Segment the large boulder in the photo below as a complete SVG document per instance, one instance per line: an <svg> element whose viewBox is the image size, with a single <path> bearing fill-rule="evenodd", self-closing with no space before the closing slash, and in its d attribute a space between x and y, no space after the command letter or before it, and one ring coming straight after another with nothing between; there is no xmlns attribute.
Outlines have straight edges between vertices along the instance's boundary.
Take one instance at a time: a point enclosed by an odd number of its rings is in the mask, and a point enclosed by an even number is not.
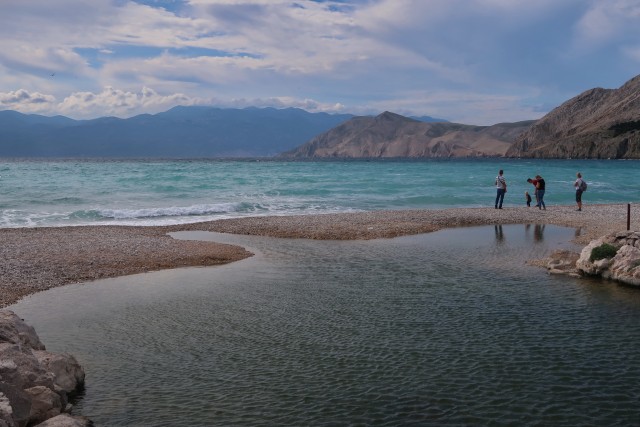
<svg viewBox="0 0 640 427"><path fill-rule="evenodd" d="M48 372L52 373L54 384L67 393L71 393L84 384L85 374L84 370L79 364L73 355L63 353L59 354L41 350L34 352L35 356L43 368Z"/></svg>
<svg viewBox="0 0 640 427"><path fill-rule="evenodd" d="M22 390L32 387L41 385L53 389L54 385L53 379L54 375L44 369L35 356L32 350L19 344L0 342L0 376L2 380Z"/></svg>
<svg viewBox="0 0 640 427"><path fill-rule="evenodd" d="M56 416L62 412L63 404L60 395L49 388L42 386L37 386L25 390L31 400L31 410L29 416L30 423L39 423Z"/></svg>

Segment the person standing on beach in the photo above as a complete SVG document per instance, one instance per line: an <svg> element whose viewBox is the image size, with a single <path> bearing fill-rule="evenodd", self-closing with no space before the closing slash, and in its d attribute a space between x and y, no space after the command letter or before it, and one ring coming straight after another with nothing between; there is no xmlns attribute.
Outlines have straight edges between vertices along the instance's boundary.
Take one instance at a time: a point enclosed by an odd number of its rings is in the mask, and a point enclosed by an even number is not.
<svg viewBox="0 0 640 427"><path fill-rule="evenodd" d="M525 191L525 198L527 206L528 208L529 206L530 208L532 199L528 191Z"/></svg>
<svg viewBox="0 0 640 427"><path fill-rule="evenodd" d="M503 170L499 170L499 173L495 181L497 192L495 203L495 209L502 209L503 199L504 201L504 196L507 190L506 180L503 175Z"/></svg>
<svg viewBox="0 0 640 427"><path fill-rule="evenodd" d="M536 175L536 180L537 198L538 201L537 206L539 209L543 209L546 210L546 206L543 199L545 194L546 188L545 180L539 175Z"/></svg>
<svg viewBox="0 0 640 427"><path fill-rule="evenodd" d="M574 181L574 185L576 192L576 197L575 197L578 208L577 211L581 211L582 209L582 199L581 201L582 193L585 191L586 187L586 182L582 179L582 175L579 171L576 175L577 178L575 182Z"/></svg>

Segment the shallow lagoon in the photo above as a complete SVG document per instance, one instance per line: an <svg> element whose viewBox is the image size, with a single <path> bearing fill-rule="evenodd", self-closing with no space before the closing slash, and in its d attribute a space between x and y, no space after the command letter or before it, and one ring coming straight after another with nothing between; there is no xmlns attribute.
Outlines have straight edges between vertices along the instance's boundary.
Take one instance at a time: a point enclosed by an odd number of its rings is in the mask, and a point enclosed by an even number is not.
<svg viewBox="0 0 640 427"><path fill-rule="evenodd" d="M340 242L279 239L180 232L179 238L206 238L240 244L257 252L256 257L222 267L178 269L69 286L34 295L11 307L34 326L51 351L67 351L77 356L87 371L87 389L76 410L101 425L499 425L634 425L640 417L640 360L640 292L609 283L546 275L544 270L524 265L525 261L568 246L576 230L535 224L455 229L387 240Z"/></svg>

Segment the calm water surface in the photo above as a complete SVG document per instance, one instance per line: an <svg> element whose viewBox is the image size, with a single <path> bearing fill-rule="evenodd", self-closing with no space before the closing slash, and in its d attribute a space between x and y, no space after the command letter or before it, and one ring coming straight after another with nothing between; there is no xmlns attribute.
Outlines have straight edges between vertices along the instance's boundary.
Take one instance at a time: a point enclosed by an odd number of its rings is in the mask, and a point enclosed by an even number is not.
<svg viewBox="0 0 640 427"><path fill-rule="evenodd" d="M640 292L609 283L550 276L543 270L524 265L526 259L540 257L555 249L567 247L576 230L556 227L515 225L448 230L417 236L361 242L330 242L182 233L178 237L232 241L257 251L258 256L223 267L179 269L69 286L31 296L10 308L32 323L50 350L74 353L87 371L87 390L75 409L103 426L224 426L421 425L622 426L637 425L640 417Z"/></svg>

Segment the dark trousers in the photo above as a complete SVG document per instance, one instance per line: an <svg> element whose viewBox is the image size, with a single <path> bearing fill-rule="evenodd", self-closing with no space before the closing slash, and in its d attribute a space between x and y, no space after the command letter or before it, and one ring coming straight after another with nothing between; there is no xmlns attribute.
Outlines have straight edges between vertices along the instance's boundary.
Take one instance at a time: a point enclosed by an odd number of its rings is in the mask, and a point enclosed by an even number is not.
<svg viewBox="0 0 640 427"><path fill-rule="evenodd" d="M502 206L505 193L505 189L497 189L497 193L495 203L495 207L497 208L501 208Z"/></svg>

